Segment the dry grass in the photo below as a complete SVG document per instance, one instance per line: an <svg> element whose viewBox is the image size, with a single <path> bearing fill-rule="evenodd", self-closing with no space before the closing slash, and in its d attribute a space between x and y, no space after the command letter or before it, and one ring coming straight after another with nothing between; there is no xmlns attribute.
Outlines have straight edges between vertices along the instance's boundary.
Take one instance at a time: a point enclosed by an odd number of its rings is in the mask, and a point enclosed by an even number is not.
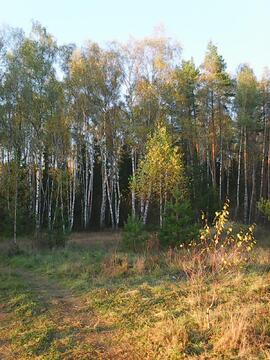
<svg viewBox="0 0 270 360"><path fill-rule="evenodd" d="M113 253L108 255L107 255L103 261L102 266L102 274L107 277L110 278L118 277L122 275L127 273L129 268L128 256L126 255L118 255L117 253Z"/></svg>
<svg viewBox="0 0 270 360"><path fill-rule="evenodd" d="M220 259L200 256L185 250L169 250L163 253L151 249L143 254L122 253L114 250L120 234L115 234L110 244L108 233L94 239L86 233L84 238L76 234L70 247L64 250L28 255L21 255L9 260L4 260L5 271L0 272L0 298L2 302L0 309L0 318L2 323L0 327L0 348L11 359L116 359L137 360L226 359L270 359L270 247L259 245L245 263L225 268L218 265L213 266L213 262ZM48 273L45 282L43 273Z"/></svg>
<svg viewBox="0 0 270 360"><path fill-rule="evenodd" d="M146 260L145 256L138 256L134 262L133 268L135 273L140 275L144 273L146 269Z"/></svg>
<svg viewBox="0 0 270 360"><path fill-rule="evenodd" d="M73 233L69 243L74 244L80 246L80 247L91 248L106 249L106 251L114 250L118 248L121 240L121 235L122 237L121 231L99 231L95 232L87 232Z"/></svg>

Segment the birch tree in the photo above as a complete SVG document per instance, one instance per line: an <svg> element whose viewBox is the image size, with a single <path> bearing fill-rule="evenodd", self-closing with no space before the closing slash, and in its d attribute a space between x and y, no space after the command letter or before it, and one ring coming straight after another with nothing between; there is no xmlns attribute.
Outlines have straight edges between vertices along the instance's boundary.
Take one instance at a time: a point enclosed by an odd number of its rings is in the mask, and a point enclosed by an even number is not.
<svg viewBox="0 0 270 360"><path fill-rule="evenodd" d="M163 219L167 203L170 198L178 186L184 194L185 190L186 192L184 178L184 169L182 161L181 154L176 146L173 146L173 140L164 124L159 123L152 136L150 136L147 142L145 156L139 163L136 175L131 186L134 186L139 196L146 200L149 205L151 199L158 201L159 205L159 222L161 228L163 225ZM145 225L147 213L144 213L143 222Z"/></svg>

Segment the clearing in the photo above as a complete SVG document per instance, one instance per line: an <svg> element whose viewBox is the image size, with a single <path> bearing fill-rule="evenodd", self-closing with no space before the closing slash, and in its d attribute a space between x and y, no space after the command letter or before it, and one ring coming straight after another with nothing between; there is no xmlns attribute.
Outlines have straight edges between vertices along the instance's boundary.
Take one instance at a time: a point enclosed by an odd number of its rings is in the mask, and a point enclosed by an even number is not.
<svg viewBox="0 0 270 360"><path fill-rule="evenodd" d="M0 257L1 264L0 279L0 359L154 359L270 359L270 249L261 243L255 250L254 256L244 268L231 270L212 276L194 273L189 279L183 271L182 264L171 253L155 254L138 254L121 252L119 247L120 233L75 233L65 249L45 250L38 252L26 252L10 258L4 256Z"/></svg>

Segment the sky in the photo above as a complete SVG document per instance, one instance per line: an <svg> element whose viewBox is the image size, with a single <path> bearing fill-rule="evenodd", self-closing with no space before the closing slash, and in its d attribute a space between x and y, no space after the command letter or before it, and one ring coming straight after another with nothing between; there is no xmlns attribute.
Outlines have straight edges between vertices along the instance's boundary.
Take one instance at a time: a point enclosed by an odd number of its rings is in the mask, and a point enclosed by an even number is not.
<svg viewBox="0 0 270 360"><path fill-rule="evenodd" d="M110 40L127 41L129 37L141 38L152 35L154 28L162 24L166 31L167 35L176 39L181 43L183 49L182 58L187 59L192 57L198 66L203 60L208 41L213 41L218 47L219 52L224 58L231 73L235 73L240 63L248 63L254 70L257 76L260 77L265 66L270 66L270 0L133 0L4 0L0 0L1 7L0 16L0 26L8 25L23 28L28 34L33 20L38 21L57 39L59 44L74 42L81 47L88 39L103 44Z"/></svg>

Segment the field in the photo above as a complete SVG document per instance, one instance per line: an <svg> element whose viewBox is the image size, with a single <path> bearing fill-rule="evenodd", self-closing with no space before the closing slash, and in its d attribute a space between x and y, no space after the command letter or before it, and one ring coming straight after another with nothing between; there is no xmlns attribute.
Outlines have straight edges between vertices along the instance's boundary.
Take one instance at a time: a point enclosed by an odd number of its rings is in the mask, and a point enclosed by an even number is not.
<svg viewBox="0 0 270 360"><path fill-rule="evenodd" d="M246 266L230 269L213 274L197 269L187 275L188 260L172 252L135 254L123 252L119 246L121 234L108 232L73 234L65 249L35 251L31 251L27 240L22 240L23 253L12 257L5 256L5 247L1 246L0 269L0 359L154 359L270 359L270 248L266 245L270 240L265 230L257 233L258 243Z"/></svg>

